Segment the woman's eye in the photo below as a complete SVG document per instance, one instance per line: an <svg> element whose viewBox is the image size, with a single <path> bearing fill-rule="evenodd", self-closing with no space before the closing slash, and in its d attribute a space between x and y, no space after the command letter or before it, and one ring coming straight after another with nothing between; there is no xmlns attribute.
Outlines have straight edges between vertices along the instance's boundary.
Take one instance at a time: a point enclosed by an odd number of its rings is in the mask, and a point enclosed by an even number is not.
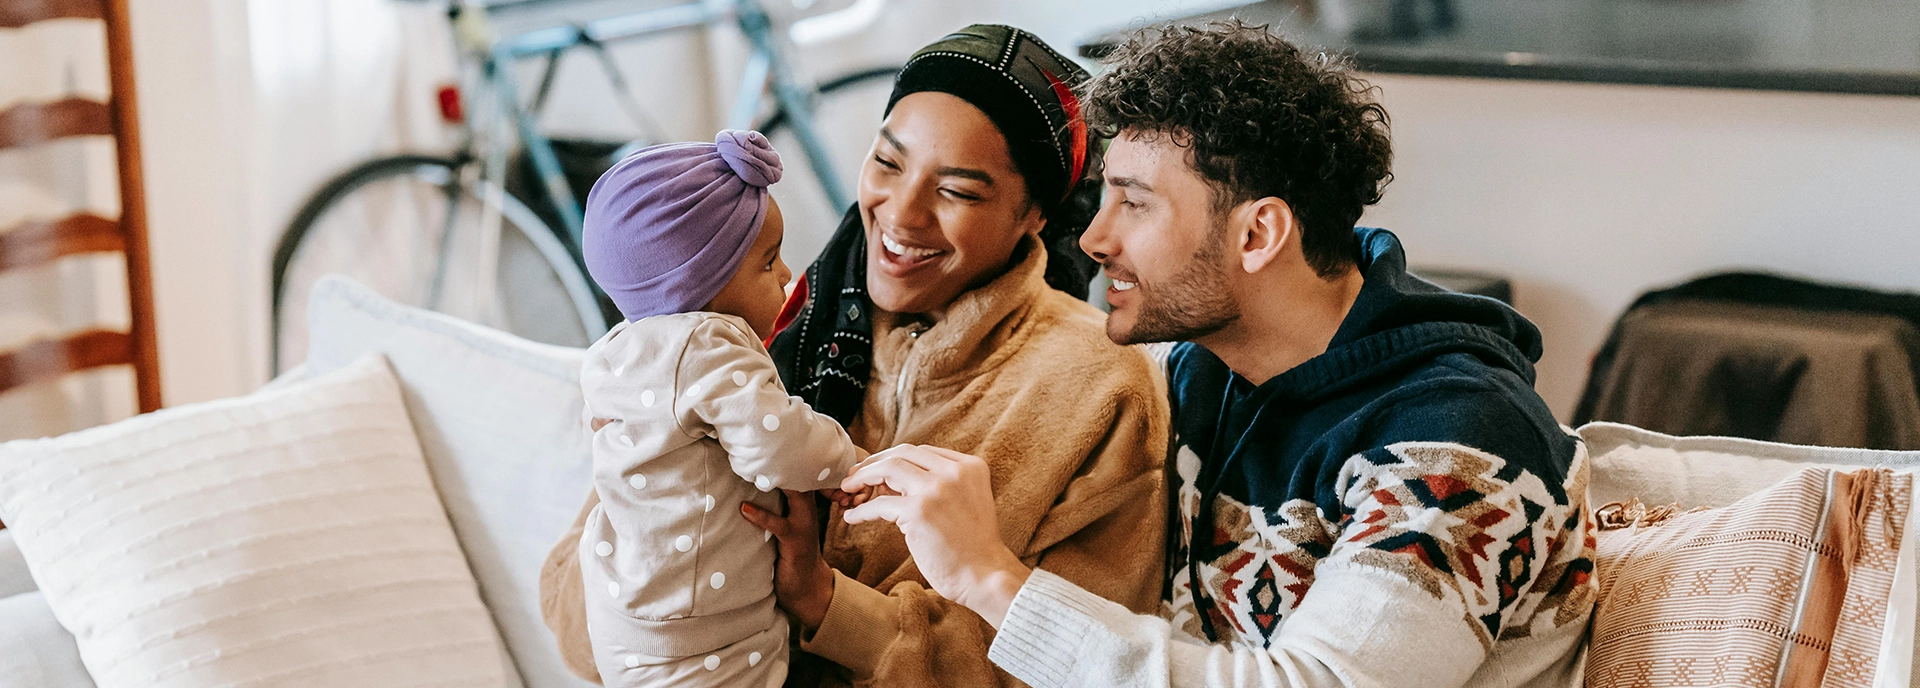
<svg viewBox="0 0 1920 688"><path fill-rule="evenodd" d="M871 160L888 169L897 171L899 168L896 164L877 155L875 155Z"/></svg>

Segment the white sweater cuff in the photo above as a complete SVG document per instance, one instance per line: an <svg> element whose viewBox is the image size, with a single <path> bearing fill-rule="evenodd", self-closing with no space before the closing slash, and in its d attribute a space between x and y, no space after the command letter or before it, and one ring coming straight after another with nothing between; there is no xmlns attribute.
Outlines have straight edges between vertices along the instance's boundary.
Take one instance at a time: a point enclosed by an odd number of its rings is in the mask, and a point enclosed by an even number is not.
<svg viewBox="0 0 1920 688"><path fill-rule="evenodd" d="M1084 656L1084 644L1109 634L1096 619L1101 607L1112 603L1044 570L1035 569L1015 597L989 651L989 660L1034 688L1051 688L1073 685L1075 663Z"/></svg>

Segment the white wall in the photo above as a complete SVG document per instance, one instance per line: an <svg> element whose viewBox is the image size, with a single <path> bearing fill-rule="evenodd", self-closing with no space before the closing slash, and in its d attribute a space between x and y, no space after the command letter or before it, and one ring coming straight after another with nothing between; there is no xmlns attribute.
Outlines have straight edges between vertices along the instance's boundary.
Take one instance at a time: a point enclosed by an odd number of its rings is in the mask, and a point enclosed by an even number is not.
<svg viewBox="0 0 1920 688"><path fill-rule="evenodd" d="M1413 263L1488 269L1514 278L1519 310L1540 325L1547 339L1538 388L1564 421L1576 403L1590 360L1614 319L1638 293L1716 270L1761 269L1838 282L1920 291L1920 98L1908 98L1504 81L1375 75L1392 120L1396 179L1362 222L1394 229L1406 242Z"/></svg>
<svg viewBox="0 0 1920 688"><path fill-rule="evenodd" d="M243 0L131 0L134 58L138 91L158 339L164 402L174 405L234 395L255 387L251 328L258 322L246 306L257 284L247 217L245 138L251 121L246 80L246 32Z"/></svg>

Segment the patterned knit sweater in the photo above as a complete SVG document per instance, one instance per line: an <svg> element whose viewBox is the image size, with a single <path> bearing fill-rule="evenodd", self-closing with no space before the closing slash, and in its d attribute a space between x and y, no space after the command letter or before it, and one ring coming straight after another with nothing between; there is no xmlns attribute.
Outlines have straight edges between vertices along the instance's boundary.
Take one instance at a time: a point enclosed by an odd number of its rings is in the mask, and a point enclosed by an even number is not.
<svg viewBox="0 0 1920 688"><path fill-rule="evenodd" d="M1168 571L1161 618L1134 616L1039 570L1018 595L990 655L1006 670L1035 686L1174 685L1349 686L1578 685L1583 635L1594 599L1591 531L1585 513L1585 449L1558 425L1531 386L1541 343L1537 328L1496 300L1448 293L1408 275L1398 239L1384 230L1360 229L1365 285L1326 352L1256 387L1197 344L1176 345L1166 361L1175 421Z"/></svg>

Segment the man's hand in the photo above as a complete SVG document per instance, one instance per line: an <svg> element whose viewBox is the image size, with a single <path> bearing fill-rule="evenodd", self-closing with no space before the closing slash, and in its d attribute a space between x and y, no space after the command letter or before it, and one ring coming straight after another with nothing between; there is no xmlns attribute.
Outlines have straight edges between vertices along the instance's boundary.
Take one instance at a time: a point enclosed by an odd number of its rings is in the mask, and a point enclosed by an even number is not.
<svg viewBox="0 0 1920 688"><path fill-rule="evenodd" d="M998 629L1015 595L1031 572L1000 539L988 468L980 458L936 447L903 445L870 456L840 486L847 494L886 488L868 501L843 513L849 524L878 520L890 521L899 528L918 567L936 592L978 613Z"/></svg>
<svg viewBox="0 0 1920 688"><path fill-rule="evenodd" d="M741 504L742 516L777 539L775 578L775 596L779 606L795 616L807 634L813 632L824 619L834 594L833 574L821 555L821 543L813 494L782 489L786 510L784 515L772 513L747 502Z"/></svg>

